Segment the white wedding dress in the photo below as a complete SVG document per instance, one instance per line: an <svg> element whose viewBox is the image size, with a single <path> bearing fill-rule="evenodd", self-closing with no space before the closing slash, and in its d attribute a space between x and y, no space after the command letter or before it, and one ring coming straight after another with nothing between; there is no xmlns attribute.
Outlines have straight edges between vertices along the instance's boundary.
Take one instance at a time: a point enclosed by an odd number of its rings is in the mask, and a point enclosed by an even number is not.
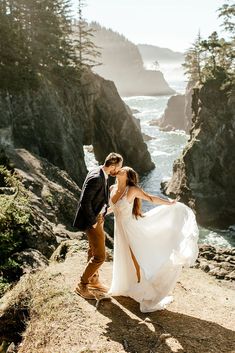
<svg viewBox="0 0 235 353"><path fill-rule="evenodd" d="M136 219L132 214L133 202L129 203L126 196L128 187L123 197L114 204L110 201L110 205L113 210L115 218L114 233L114 250L112 283L109 293L115 296L128 296L140 303L140 310L143 312L150 312L163 309L165 305L172 301L172 297L168 295L174 288L183 266L189 266L193 265L198 255L198 228L193 211L185 205L179 202L173 205L160 205L145 213L143 218ZM131 249L140 267L140 281L138 284L136 270L131 255L130 249Z"/></svg>

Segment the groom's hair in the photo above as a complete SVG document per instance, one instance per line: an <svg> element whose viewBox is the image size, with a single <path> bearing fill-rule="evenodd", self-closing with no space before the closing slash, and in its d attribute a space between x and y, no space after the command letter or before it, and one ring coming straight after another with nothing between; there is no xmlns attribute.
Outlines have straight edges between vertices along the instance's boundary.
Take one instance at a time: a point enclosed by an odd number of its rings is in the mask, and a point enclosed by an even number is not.
<svg viewBox="0 0 235 353"><path fill-rule="evenodd" d="M119 154L113 152L109 154L106 158L104 164L107 167L114 165L117 165L121 163L122 161L123 163L123 157Z"/></svg>

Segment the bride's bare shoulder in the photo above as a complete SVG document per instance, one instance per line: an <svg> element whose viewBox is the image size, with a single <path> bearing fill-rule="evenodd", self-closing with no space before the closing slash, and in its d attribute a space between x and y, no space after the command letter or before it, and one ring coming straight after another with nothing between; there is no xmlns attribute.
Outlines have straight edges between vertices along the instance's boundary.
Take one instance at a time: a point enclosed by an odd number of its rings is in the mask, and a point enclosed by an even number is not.
<svg viewBox="0 0 235 353"><path fill-rule="evenodd" d="M131 195L137 194L135 193L138 192L139 188L138 186L129 186L128 190L128 194Z"/></svg>

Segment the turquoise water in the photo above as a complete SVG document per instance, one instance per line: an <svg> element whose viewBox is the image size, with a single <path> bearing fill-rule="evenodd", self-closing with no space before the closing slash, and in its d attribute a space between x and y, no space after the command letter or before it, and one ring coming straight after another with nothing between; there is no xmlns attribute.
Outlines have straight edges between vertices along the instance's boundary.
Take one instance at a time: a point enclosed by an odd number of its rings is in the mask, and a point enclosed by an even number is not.
<svg viewBox="0 0 235 353"><path fill-rule="evenodd" d="M164 111L170 96L149 97L143 96L136 97L128 97L123 99L130 107L139 111L140 112L134 115L140 120L142 132L154 138L147 142L148 149L155 164L156 168L142 178L141 183L142 187L149 193L165 197L160 190L160 184L162 180L166 180L170 178L172 174L172 168L174 160L179 157L189 137L184 131L168 132L159 131L157 127L149 125L149 121L153 119L160 118ZM199 226L200 232L200 243L207 243L215 245L228 247L235 246L235 231L209 229ZM85 158L88 169L93 168L97 163L92 152L90 151L91 147L89 146L84 146L85 154ZM186 83L183 79L179 80L171 81L169 85L179 93L183 94L185 91ZM151 203L143 202L143 210L146 211L154 207Z"/></svg>
<svg viewBox="0 0 235 353"><path fill-rule="evenodd" d="M156 168L142 178L141 183L142 186L146 191L156 195L162 196L160 189L160 184L162 180L166 180L170 178L172 174L172 166L174 161L181 153L189 137L183 131L169 132L160 131L157 127L149 125L149 121L154 118L159 118L163 113L167 103L169 96L163 96L159 97L134 97L122 98L130 107L139 111L139 113L135 114L136 118L140 119L142 132L154 138L147 142L148 149L155 164ZM235 232L227 230L214 230L200 227L200 243L208 243L220 246L235 246ZM179 92L184 92L185 87L185 83L174 82L176 83L170 85ZM155 206L145 202L142 209L147 210Z"/></svg>

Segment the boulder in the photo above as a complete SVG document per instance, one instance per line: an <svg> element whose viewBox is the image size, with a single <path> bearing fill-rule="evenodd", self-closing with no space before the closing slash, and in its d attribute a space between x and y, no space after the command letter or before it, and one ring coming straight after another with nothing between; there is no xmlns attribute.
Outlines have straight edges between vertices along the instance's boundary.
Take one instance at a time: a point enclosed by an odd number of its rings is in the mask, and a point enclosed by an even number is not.
<svg viewBox="0 0 235 353"><path fill-rule="evenodd" d="M12 259L16 261L20 265L22 272L23 273L27 273L36 271L45 267L49 264L48 259L37 250L28 248L20 252L18 252L12 255Z"/></svg>

